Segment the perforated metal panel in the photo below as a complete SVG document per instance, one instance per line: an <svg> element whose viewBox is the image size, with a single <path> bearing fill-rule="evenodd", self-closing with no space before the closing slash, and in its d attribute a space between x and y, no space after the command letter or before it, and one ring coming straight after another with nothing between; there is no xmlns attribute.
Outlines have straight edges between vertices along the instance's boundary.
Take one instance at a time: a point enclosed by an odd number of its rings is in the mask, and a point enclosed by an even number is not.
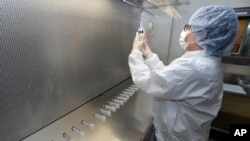
<svg viewBox="0 0 250 141"><path fill-rule="evenodd" d="M115 85L129 77L129 73L127 63L127 58L130 51L133 38L139 21L136 9L123 4L122 1L110 0L25 0L1 0L0 5L0 60L0 140L9 141L19 140L45 126L81 105Z"/></svg>

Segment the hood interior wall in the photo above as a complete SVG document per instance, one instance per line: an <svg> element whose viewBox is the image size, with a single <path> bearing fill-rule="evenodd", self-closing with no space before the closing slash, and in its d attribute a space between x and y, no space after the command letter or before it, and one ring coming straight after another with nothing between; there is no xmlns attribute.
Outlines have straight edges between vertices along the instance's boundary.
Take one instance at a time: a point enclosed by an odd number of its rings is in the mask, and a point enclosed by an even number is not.
<svg viewBox="0 0 250 141"><path fill-rule="evenodd" d="M128 56L132 48L132 43L140 22L140 10L125 4L121 1L105 0L99 0L85 1L79 0L65 1L51 0L49 1L5 1L1 3L1 10L0 59L1 72L0 85L0 95L1 99L0 106L0 136L1 140L10 141L22 139L40 130L53 123L77 108L86 104L107 90L130 78L130 74L128 66ZM165 14L159 14L160 18L150 18L155 23L156 28L153 32L152 47L152 51L158 53L160 58L165 62L167 57L167 46L170 35L172 18ZM154 12L162 13L154 8Z"/></svg>
<svg viewBox="0 0 250 141"><path fill-rule="evenodd" d="M139 23L138 14L138 10L132 7L125 5L121 1L105 0L99 0L85 1L79 0L65 1L52 0L48 1L5 1L1 2L1 41L0 54L1 78L0 95L1 99L0 106L0 139L6 141L12 141L19 140L35 132L44 127L107 90L130 77L127 61L128 55L130 52L133 39Z"/></svg>

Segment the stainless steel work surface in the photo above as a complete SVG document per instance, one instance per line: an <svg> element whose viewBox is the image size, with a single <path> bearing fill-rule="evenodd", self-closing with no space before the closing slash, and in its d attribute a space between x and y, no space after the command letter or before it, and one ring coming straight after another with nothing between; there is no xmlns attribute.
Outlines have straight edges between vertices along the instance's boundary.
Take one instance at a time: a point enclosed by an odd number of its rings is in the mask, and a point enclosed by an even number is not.
<svg viewBox="0 0 250 141"><path fill-rule="evenodd" d="M66 140L71 141L139 141L145 131L150 124L152 120L152 97L143 93L140 89L136 88L132 83L131 79L130 79L117 86L106 92L102 95L97 97L86 104L80 107L53 123L28 137L22 141L62 141Z"/></svg>

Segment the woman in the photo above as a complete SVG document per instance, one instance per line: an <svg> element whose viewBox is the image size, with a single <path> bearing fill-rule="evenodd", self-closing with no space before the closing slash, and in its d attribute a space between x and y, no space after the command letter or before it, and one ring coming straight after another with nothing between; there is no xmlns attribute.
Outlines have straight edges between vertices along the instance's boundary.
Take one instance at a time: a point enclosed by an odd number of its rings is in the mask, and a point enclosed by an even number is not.
<svg viewBox="0 0 250 141"><path fill-rule="evenodd" d="M217 115L221 105L223 94L223 74L221 66L221 56L229 55L235 41L238 28L238 18L234 10L228 6L218 5L210 5L212 6L203 7L197 10L191 17L188 24L185 25L184 29L180 35L180 45L185 51L184 55L176 59L167 66L165 66L155 53L152 53L146 41L140 41L137 33L134 40L132 52L129 56L129 65L132 78L135 84L148 94L153 95L154 97L153 105L155 136L157 141L206 141L208 140L211 123Z"/></svg>

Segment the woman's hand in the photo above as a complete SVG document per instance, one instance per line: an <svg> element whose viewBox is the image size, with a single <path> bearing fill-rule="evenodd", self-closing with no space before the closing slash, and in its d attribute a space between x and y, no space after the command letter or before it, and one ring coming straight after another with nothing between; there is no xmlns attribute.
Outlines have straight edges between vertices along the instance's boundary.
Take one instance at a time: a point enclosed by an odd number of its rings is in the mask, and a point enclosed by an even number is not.
<svg viewBox="0 0 250 141"><path fill-rule="evenodd" d="M136 35L134 39L133 46L133 50L141 50L142 46L143 48L144 41L139 39L138 31L137 33L136 31Z"/></svg>
<svg viewBox="0 0 250 141"><path fill-rule="evenodd" d="M147 58L151 57L152 56L152 52L148 44L148 41L146 40L140 40L139 37L138 32L136 32L136 35L134 39L133 46L133 50L138 50L142 52L144 57Z"/></svg>

